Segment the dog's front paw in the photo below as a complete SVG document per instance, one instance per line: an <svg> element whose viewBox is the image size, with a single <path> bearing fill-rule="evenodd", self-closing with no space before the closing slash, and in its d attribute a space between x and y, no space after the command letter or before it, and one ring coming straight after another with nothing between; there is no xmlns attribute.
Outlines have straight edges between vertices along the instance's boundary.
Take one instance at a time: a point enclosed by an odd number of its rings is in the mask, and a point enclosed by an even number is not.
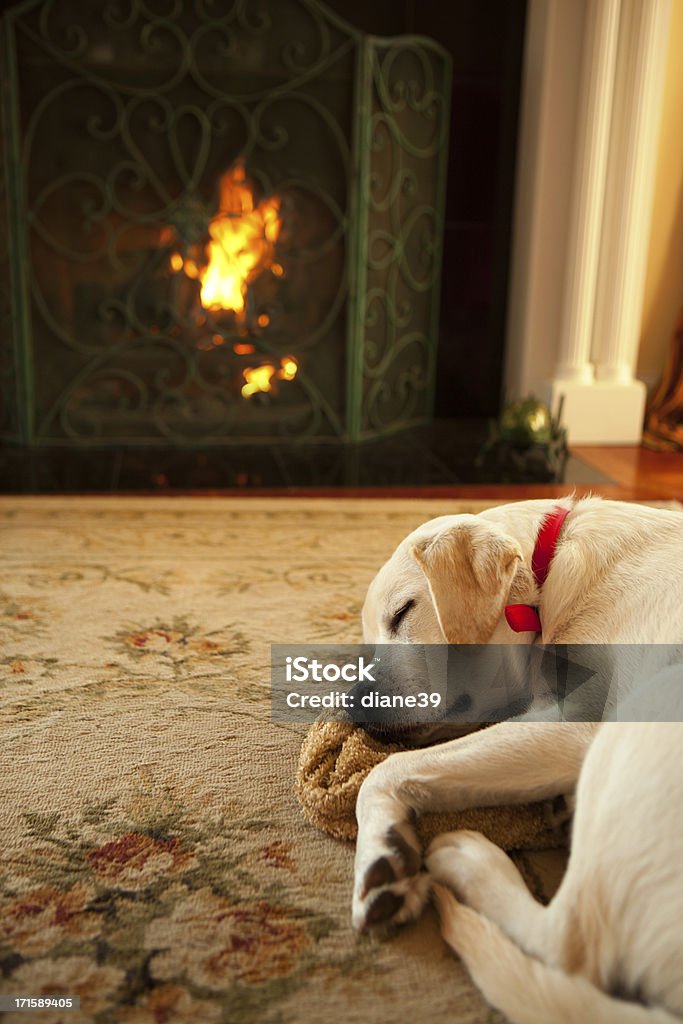
<svg viewBox="0 0 683 1024"><path fill-rule="evenodd" d="M419 844L412 826L404 821L370 835L360 833L357 847L352 917L354 928L363 931L403 924L419 916L429 896L429 877L422 869L422 858Z"/></svg>

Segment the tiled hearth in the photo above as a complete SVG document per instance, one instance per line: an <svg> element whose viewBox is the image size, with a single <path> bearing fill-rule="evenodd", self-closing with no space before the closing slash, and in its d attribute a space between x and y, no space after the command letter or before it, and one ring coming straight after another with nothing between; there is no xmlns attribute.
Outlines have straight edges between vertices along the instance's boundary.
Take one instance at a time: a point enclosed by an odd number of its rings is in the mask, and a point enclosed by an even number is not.
<svg viewBox="0 0 683 1024"><path fill-rule="evenodd" d="M9 449L0 454L0 478L3 490L27 493L73 492L78 493L147 492L151 493L214 492L261 493L272 490L343 493L349 490L419 491L424 488L496 483L476 469L475 458L486 436L486 427L479 421L436 421L434 425L375 442L347 446L263 447L182 451L168 449L76 452L62 449L23 451ZM600 485L611 482L609 477L580 459L570 455L562 485Z"/></svg>

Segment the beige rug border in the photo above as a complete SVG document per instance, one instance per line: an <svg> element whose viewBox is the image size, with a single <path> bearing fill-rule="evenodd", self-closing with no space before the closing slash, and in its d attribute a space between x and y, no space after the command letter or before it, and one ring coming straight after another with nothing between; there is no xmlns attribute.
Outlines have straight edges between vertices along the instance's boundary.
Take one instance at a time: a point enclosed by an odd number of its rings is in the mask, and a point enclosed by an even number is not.
<svg viewBox="0 0 683 1024"><path fill-rule="evenodd" d="M512 503L509 499L479 498L460 498L455 496L412 498L386 496L321 497L311 496L257 496L253 497L201 495L181 496L141 495L80 495L56 494L52 495L0 495L0 510L32 511L43 507L47 509L68 506L76 507L83 512L105 510L115 507L133 510L148 509L153 505L162 510L192 511L200 505L210 505L217 509L278 509L294 511L314 506L318 510L339 512L341 506L345 508L384 504L409 511L445 505L481 507Z"/></svg>
<svg viewBox="0 0 683 1024"><path fill-rule="evenodd" d="M0 513L56 509L71 508L83 513L113 509L134 511L143 510L149 511L152 505L159 511L197 511L200 506L218 511L237 510L276 510L296 512L314 507L319 511L339 511L341 507L350 510L370 507L391 506L392 510L411 512L427 511L431 508L485 508L531 500L534 498L493 498L484 494L480 497L459 497L455 495L420 497L410 497L383 495L324 497L312 496L275 496L177 495L73 495L69 494L37 495L0 495ZM674 499L663 498L642 500L628 503L683 510L683 503ZM557 500L574 494L571 490L565 493L559 492L554 496ZM549 500L546 496L538 500ZM597 491L594 497L601 497Z"/></svg>

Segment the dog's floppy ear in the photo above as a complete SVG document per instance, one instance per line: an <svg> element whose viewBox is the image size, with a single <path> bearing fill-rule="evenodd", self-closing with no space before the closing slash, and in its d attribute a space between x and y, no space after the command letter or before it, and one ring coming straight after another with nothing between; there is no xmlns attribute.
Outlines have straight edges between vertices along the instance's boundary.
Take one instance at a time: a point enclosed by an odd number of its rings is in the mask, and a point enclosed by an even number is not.
<svg viewBox="0 0 683 1024"><path fill-rule="evenodd" d="M520 546L516 540L492 525L478 519L452 524L433 537L414 545L411 552L426 576L434 605L446 640L450 643L484 643L489 639L501 615L509 593L511 582L522 554Z"/></svg>

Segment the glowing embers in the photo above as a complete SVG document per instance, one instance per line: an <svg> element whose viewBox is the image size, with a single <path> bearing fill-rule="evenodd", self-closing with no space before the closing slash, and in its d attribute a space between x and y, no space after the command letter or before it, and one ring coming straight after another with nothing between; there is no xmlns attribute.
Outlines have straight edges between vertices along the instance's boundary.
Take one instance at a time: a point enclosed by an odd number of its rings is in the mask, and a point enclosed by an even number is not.
<svg viewBox="0 0 683 1024"><path fill-rule="evenodd" d="M242 397L249 397L258 392L268 392L273 390L273 380L293 380L296 375L298 367L297 360L291 356L285 356L280 361L279 369L274 365L269 363L253 368L249 367L242 370L245 382L241 389Z"/></svg>

